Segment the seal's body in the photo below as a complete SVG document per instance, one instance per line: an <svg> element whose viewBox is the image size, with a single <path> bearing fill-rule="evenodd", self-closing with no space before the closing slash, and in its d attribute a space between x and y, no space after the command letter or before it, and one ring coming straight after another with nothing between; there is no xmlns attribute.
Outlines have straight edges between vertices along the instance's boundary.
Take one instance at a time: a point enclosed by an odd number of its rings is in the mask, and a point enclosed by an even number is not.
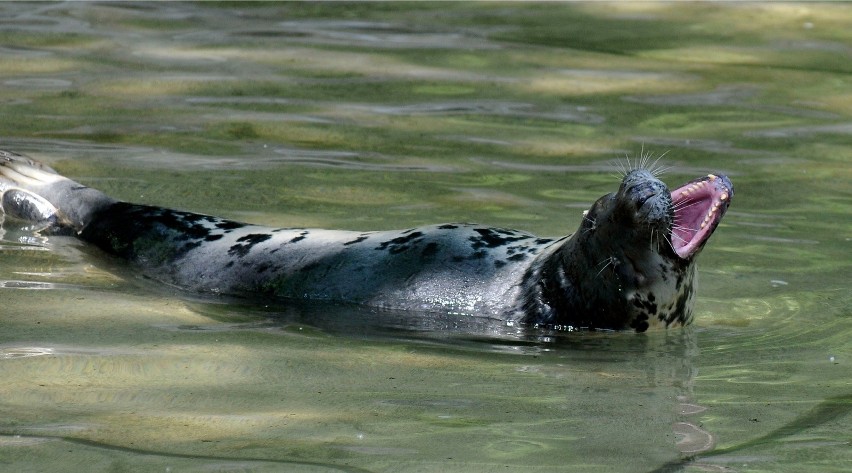
<svg viewBox="0 0 852 473"><path fill-rule="evenodd" d="M498 319L511 323L567 327L647 330L648 326L686 324L691 319L695 272L694 260L727 209L733 190L729 179L711 174L691 182L672 192L646 169L628 171L618 191L600 198L588 211L578 232L566 238L548 239L513 230L466 224L442 224L399 231L361 232L292 228L280 229L245 224L204 215L118 201L55 173L52 169L13 153L0 152L0 188L5 215L42 223L45 231L69 231L109 253L136 263L149 277L193 291L253 297L339 301L425 314L438 312Z"/></svg>

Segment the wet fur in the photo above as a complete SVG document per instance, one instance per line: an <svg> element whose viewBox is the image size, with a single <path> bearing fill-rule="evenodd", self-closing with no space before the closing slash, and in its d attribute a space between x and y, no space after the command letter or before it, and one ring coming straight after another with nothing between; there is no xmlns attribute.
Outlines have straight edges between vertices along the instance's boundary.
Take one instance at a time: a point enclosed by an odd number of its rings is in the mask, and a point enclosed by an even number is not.
<svg viewBox="0 0 852 473"><path fill-rule="evenodd" d="M646 169L649 157L643 156L636 167L628 159L619 191L600 198L587 213L577 234L557 239L540 238L520 231L468 224L443 224L397 231L363 232L292 228L284 229L250 225L194 213L116 201L102 193L56 174L52 169L14 153L0 151L0 191L4 192L3 206L7 214L46 221L50 231L68 231L108 253L135 263L150 277L192 291L253 297L341 301L424 314L437 312L496 319L507 323L563 329L631 329L642 332L653 326L671 326L690 322L695 284L694 258L679 259L668 239L673 217L668 188Z"/></svg>

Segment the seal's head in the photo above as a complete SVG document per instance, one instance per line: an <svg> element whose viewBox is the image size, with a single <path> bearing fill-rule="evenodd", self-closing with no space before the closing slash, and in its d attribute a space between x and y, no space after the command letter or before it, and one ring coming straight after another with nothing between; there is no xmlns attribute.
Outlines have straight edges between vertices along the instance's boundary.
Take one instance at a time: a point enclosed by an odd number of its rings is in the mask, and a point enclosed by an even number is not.
<svg viewBox="0 0 852 473"><path fill-rule="evenodd" d="M687 324L691 318L695 273L694 261L725 213L733 195L733 188L729 179L723 175L712 174L696 179L672 191L647 169L634 169L626 174L617 192L603 196L586 212L580 230L559 249L559 256L543 263L541 275L544 282L528 301L528 307L538 307L545 317L558 324L579 327L645 330L655 325Z"/></svg>
<svg viewBox="0 0 852 473"><path fill-rule="evenodd" d="M630 237L617 239L630 246L631 242L640 246L650 244L664 254L666 246L682 260L691 260L699 253L725 214L733 195L733 185L725 175L711 174L691 181L672 191L649 171L645 169L637 169L625 174L618 192L601 197L586 215L585 227L599 227L597 232L608 231ZM649 238L641 238L643 231Z"/></svg>
<svg viewBox="0 0 852 473"><path fill-rule="evenodd" d="M603 197L596 202L586 217L583 230L588 230L586 242L607 258L594 269L596 281L593 285L597 300L608 299L606 319L616 327L619 319L640 332L654 325L686 324L690 321L694 296L695 276L694 260L716 228L727 209L733 194L732 184L726 176L712 174L693 180L673 191L646 169L635 169L626 174L617 192Z"/></svg>

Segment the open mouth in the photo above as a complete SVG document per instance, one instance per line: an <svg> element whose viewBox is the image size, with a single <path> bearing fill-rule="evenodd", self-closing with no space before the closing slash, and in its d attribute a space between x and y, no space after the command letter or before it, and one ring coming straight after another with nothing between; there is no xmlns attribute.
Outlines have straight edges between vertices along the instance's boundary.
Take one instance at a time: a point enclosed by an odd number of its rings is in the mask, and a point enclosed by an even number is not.
<svg viewBox="0 0 852 473"><path fill-rule="evenodd" d="M671 234L671 241L674 251L683 259L689 258L698 252L713 232L727 209L733 194L733 187L727 176L710 174L704 177L691 181L671 192L671 196L674 209L674 222Z"/></svg>

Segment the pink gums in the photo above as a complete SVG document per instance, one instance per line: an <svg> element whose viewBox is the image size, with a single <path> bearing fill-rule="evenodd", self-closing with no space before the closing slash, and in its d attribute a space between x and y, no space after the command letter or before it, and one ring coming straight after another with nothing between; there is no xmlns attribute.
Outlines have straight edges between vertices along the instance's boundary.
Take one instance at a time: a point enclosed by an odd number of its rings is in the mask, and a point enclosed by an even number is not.
<svg viewBox="0 0 852 473"><path fill-rule="evenodd" d="M675 211L674 225L672 230L671 241L674 250L680 257L685 259L690 257L696 253L713 232L725 211L730 197L730 190L713 174L699 180L688 183L672 192L671 195Z"/></svg>

